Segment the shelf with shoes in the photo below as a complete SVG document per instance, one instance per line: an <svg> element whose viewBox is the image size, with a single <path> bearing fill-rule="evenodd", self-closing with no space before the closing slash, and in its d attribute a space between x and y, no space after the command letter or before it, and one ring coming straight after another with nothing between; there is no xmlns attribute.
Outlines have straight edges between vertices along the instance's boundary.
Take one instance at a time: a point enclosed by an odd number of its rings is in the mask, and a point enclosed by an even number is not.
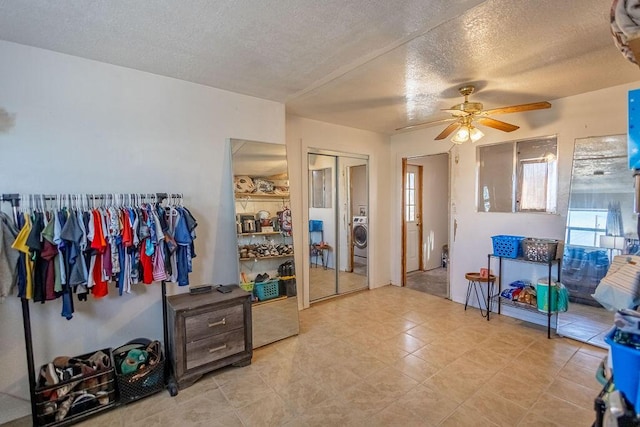
<svg viewBox="0 0 640 427"><path fill-rule="evenodd" d="M236 213L237 226L238 252L241 288L251 292L254 306L280 301L296 295L295 288L295 277L293 273L293 259L294 255L293 238L289 227L285 224L287 215L283 215L281 211L286 208L279 205L271 205L269 200L263 204L257 204L250 207L258 213L240 212ZM278 210L277 216L272 217L269 211ZM241 209L242 205L235 208Z"/></svg>
<svg viewBox="0 0 640 427"><path fill-rule="evenodd" d="M65 424L75 422L117 405L115 373L111 349L103 349L96 352L74 357L60 356L40 368L35 391L36 425L49 426Z"/></svg>

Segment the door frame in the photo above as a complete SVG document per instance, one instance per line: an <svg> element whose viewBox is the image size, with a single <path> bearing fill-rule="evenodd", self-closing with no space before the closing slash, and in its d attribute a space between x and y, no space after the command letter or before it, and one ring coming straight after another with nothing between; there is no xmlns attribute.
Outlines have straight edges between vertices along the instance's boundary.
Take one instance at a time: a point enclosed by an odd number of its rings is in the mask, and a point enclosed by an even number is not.
<svg viewBox="0 0 640 427"><path fill-rule="evenodd" d="M350 207L352 197L350 185L351 178L344 177L344 181L348 184L346 188L340 188L340 158L357 159L364 160L366 167L366 182L367 210L370 214L370 203L371 199L370 190L370 163L371 159L368 154L362 154L323 149L311 147L307 147L306 154L306 162L303 167L306 168L307 190L309 185L308 179L309 173L309 155L313 154L320 155L331 156L335 158L335 173L332 184L333 198L335 209L334 215L335 219L335 238L336 240L332 255L334 259L335 267L335 294L315 300L310 300L311 284L309 279L310 267L309 256L306 255L303 266L306 276L305 283L305 307L309 307L314 303L345 294L339 292L339 272L342 253L340 242L341 237L340 230L340 210L339 206L340 196L344 190L345 195L345 199L348 205L348 215L352 215ZM346 218L347 229L345 230L347 239L347 247L343 249L349 252L353 251L351 243L352 221L350 218ZM310 205L308 196L303 203L303 209L306 213L304 218L308 221ZM303 234L303 246L309 248L310 241L308 233ZM366 289L370 289L370 269L368 264L366 278ZM368 241L369 249L373 240L369 239ZM353 271L353 262L350 269ZM348 258L353 258L351 253Z"/></svg>

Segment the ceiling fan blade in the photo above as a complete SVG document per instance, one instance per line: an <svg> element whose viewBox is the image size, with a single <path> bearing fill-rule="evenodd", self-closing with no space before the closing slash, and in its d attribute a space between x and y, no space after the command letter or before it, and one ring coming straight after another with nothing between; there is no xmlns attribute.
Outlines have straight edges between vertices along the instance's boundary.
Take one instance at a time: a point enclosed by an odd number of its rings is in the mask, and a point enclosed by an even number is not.
<svg viewBox="0 0 640 427"><path fill-rule="evenodd" d="M501 121L487 117L479 117L475 119L477 123L506 132L511 132L519 129L519 126L514 125Z"/></svg>
<svg viewBox="0 0 640 427"><path fill-rule="evenodd" d="M453 121L458 120L457 118L446 118L448 119L436 120L437 121L424 122L406 126L394 129L397 131L412 129L418 127L426 126L430 126L439 124L446 123Z"/></svg>
<svg viewBox="0 0 640 427"><path fill-rule="evenodd" d="M460 125L460 123L459 122L455 122L446 127L439 135L434 138L436 140L441 140L446 138L447 137L456 130L457 130Z"/></svg>
<svg viewBox="0 0 640 427"><path fill-rule="evenodd" d="M481 114L484 115L502 114L520 112L524 111L528 111L551 108L551 103L544 101L540 102L526 104L516 105L498 108L483 111Z"/></svg>

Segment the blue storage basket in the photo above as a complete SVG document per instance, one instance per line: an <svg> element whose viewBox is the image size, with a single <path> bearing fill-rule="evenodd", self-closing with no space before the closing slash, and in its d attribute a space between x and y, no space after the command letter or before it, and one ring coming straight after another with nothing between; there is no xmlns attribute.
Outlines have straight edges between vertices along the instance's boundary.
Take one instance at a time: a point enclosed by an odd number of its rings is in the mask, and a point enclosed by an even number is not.
<svg viewBox="0 0 640 427"><path fill-rule="evenodd" d="M494 255L507 258L517 258L522 255L522 249L521 242L526 238L522 236L500 235L492 236L493 246L493 251Z"/></svg>
<svg viewBox="0 0 640 427"><path fill-rule="evenodd" d="M259 299L257 300L263 301L279 297L279 278L274 278L264 282L260 282L254 283L253 290L254 295Z"/></svg>
<svg viewBox="0 0 640 427"><path fill-rule="evenodd" d="M614 328L605 336L605 341L610 345L613 369L613 376L615 388L623 393L627 400L635 406L638 401L638 395L640 391L640 350L621 344L615 342L613 338L618 328Z"/></svg>

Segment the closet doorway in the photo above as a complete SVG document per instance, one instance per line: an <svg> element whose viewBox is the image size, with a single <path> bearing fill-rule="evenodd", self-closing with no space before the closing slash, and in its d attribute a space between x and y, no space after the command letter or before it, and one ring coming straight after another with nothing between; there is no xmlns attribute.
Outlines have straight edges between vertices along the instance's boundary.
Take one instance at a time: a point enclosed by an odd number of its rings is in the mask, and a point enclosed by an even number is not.
<svg viewBox="0 0 640 427"><path fill-rule="evenodd" d="M445 298L449 298L449 276L448 272L449 256L448 246L449 240L450 218L448 206L450 202L449 187L449 153L403 159L403 194L402 201L403 219L402 284L407 287Z"/></svg>
<svg viewBox="0 0 640 427"><path fill-rule="evenodd" d="M311 303L335 296L368 288L368 259L370 240L368 193L368 156L331 152L319 150L308 152L309 200L309 298Z"/></svg>

